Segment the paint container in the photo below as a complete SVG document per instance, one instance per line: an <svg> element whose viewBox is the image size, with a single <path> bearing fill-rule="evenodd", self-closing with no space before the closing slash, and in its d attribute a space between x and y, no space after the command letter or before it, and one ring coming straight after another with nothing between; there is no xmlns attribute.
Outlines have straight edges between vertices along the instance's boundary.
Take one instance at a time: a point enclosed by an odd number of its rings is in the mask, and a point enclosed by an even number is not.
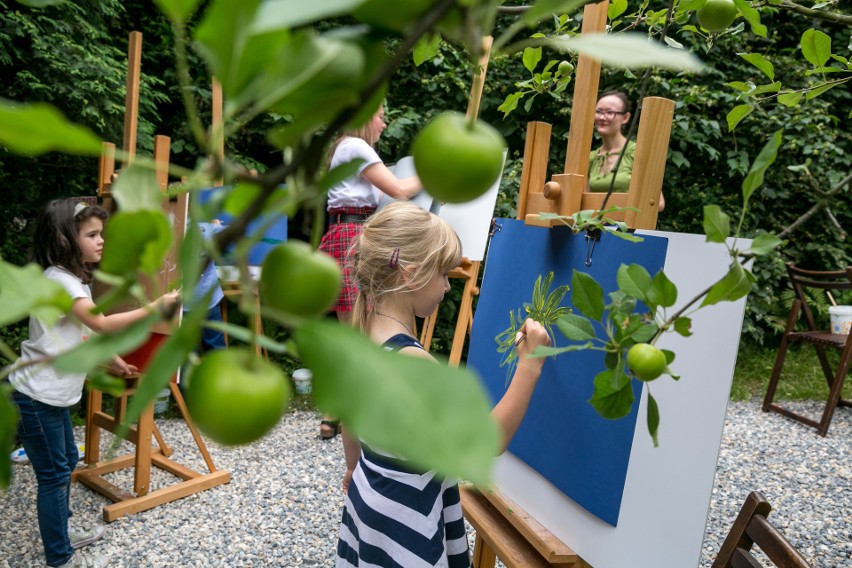
<svg viewBox="0 0 852 568"><path fill-rule="evenodd" d="M292 375L295 385L296 394L310 394L312 391L312 373L309 369L301 368L293 371Z"/></svg>
<svg viewBox="0 0 852 568"><path fill-rule="evenodd" d="M166 388L161 390L158 392L154 402L154 414L159 415L164 414L168 409L169 405L170 393L170 389Z"/></svg>
<svg viewBox="0 0 852 568"><path fill-rule="evenodd" d="M849 335L850 331L852 328L852 306L845 305L829 306L829 312L831 328L831 332L835 334L845 335Z"/></svg>

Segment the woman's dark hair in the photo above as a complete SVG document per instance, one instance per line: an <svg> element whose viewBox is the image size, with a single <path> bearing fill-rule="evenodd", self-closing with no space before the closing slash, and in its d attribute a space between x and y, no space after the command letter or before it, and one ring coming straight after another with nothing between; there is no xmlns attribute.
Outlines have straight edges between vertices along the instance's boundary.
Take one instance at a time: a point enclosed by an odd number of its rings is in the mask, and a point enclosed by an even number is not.
<svg viewBox="0 0 852 568"><path fill-rule="evenodd" d="M83 262L82 254L77 243L77 239L80 225L91 218L98 218L105 221L108 217L107 211L98 206L93 206L70 199L56 199L48 203L37 220L33 237L33 243L29 259L45 268L52 266L60 266L79 277L86 285L93 280L93 273L96 265Z"/></svg>
<svg viewBox="0 0 852 568"><path fill-rule="evenodd" d="M603 93L598 97L598 101L607 96L614 96L623 102L624 108L624 113L630 113L632 109L630 101L628 97L624 92L612 90Z"/></svg>

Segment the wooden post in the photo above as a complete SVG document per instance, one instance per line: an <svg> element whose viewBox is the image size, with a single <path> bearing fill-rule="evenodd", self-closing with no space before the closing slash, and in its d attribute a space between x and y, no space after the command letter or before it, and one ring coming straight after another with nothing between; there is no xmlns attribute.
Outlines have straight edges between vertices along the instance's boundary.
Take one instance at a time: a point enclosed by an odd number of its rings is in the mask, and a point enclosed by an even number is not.
<svg viewBox="0 0 852 568"><path fill-rule="evenodd" d="M126 88L126 99L123 150L128 154L124 166L132 162L136 152L138 111L141 70L142 32L134 31L129 35L128 56L128 70Z"/></svg>
<svg viewBox="0 0 852 568"><path fill-rule="evenodd" d="M590 153L594 128L594 114L600 78L600 62L582 54L578 57L578 63L574 80L574 90L570 126L566 154L564 173L588 176L588 157ZM604 0L596 4L589 4L584 7L581 33L585 34L606 32L608 0Z"/></svg>
<svg viewBox="0 0 852 568"><path fill-rule="evenodd" d="M550 124L543 122L529 122L527 128L519 193L517 213L517 219L524 220L530 212L554 212L552 203L544 197L543 190L547 174L547 167L549 156L550 141L552 128ZM533 219L527 219L528 223Z"/></svg>
<svg viewBox="0 0 852 568"><path fill-rule="evenodd" d="M639 210L626 212L625 220L630 227L642 229L656 229L658 213L658 205L661 193L675 105L673 100L657 97L646 97L643 101L629 190L628 206Z"/></svg>
<svg viewBox="0 0 852 568"><path fill-rule="evenodd" d="M221 84L214 76L211 87L212 93L212 110L211 135L216 151L216 155L220 162L224 160L224 136L223 113L223 94ZM224 180L220 177L213 181L216 186L223 186Z"/></svg>

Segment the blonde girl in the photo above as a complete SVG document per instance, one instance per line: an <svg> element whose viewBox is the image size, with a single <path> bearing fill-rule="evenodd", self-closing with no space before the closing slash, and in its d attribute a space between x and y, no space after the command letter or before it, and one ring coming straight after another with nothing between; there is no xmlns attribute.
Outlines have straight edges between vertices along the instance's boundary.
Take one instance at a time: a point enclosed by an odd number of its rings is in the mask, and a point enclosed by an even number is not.
<svg viewBox="0 0 852 568"><path fill-rule="evenodd" d="M346 494L338 548L337 568L369 565L418 567L427 566L469 567L470 563L457 483L407 466L397 458L390 459L379 450L363 447L344 430L346 465L343 487ZM385 207L368 221L352 249L353 277L359 287L351 322L376 343L409 356L433 359L414 338L415 318L430 316L449 289L448 272L461 261L461 245L457 235L444 220L410 203L396 202ZM519 345L519 363L509 389L491 413L503 431L503 451L520 425L540 375L543 359L526 358L536 347L551 343L545 329L536 322L527 319L520 331L527 339Z"/></svg>

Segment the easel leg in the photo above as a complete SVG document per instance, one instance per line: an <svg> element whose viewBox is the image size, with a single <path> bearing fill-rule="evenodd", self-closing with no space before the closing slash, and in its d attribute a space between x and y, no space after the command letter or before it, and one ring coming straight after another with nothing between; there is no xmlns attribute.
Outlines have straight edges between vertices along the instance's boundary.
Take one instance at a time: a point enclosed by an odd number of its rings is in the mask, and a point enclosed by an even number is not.
<svg viewBox="0 0 852 568"><path fill-rule="evenodd" d="M484 541L478 534L475 539L472 568L494 568L496 561L496 554Z"/></svg>
<svg viewBox="0 0 852 568"><path fill-rule="evenodd" d="M94 389L88 391L86 415L86 427L84 463L88 465L94 465L99 459L100 435L100 429L94 426L94 415L102 409L102 392Z"/></svg>
<svg viewBox="0 0 852 568"><path fill-rule="evenodd" d="M420 339L421 344L427 352L430 350L431 343L438 315L439 307L436 307L435 311L430 316L424 320L421 332Z"/></svg>
<svg viewBox="0 0 852 568"><path fill-rule="evenodd" d="M481 261L473 261L468 271L468 276L466 280L458 315L449 361L451 365L458 366L460 362L468 330L472 321L472 307L473 297L478 294L476 284L479 272Z"/></svg>
<svg viewBox="0 0 852 568"><path fill-rule="evenodd" d="M134 490L138 496L143 496L148 493L150 485L152 442L152 433L154 425L153 416L153 405L149 405L140 415L137 426L137 433L135 463Z"/></svg>

